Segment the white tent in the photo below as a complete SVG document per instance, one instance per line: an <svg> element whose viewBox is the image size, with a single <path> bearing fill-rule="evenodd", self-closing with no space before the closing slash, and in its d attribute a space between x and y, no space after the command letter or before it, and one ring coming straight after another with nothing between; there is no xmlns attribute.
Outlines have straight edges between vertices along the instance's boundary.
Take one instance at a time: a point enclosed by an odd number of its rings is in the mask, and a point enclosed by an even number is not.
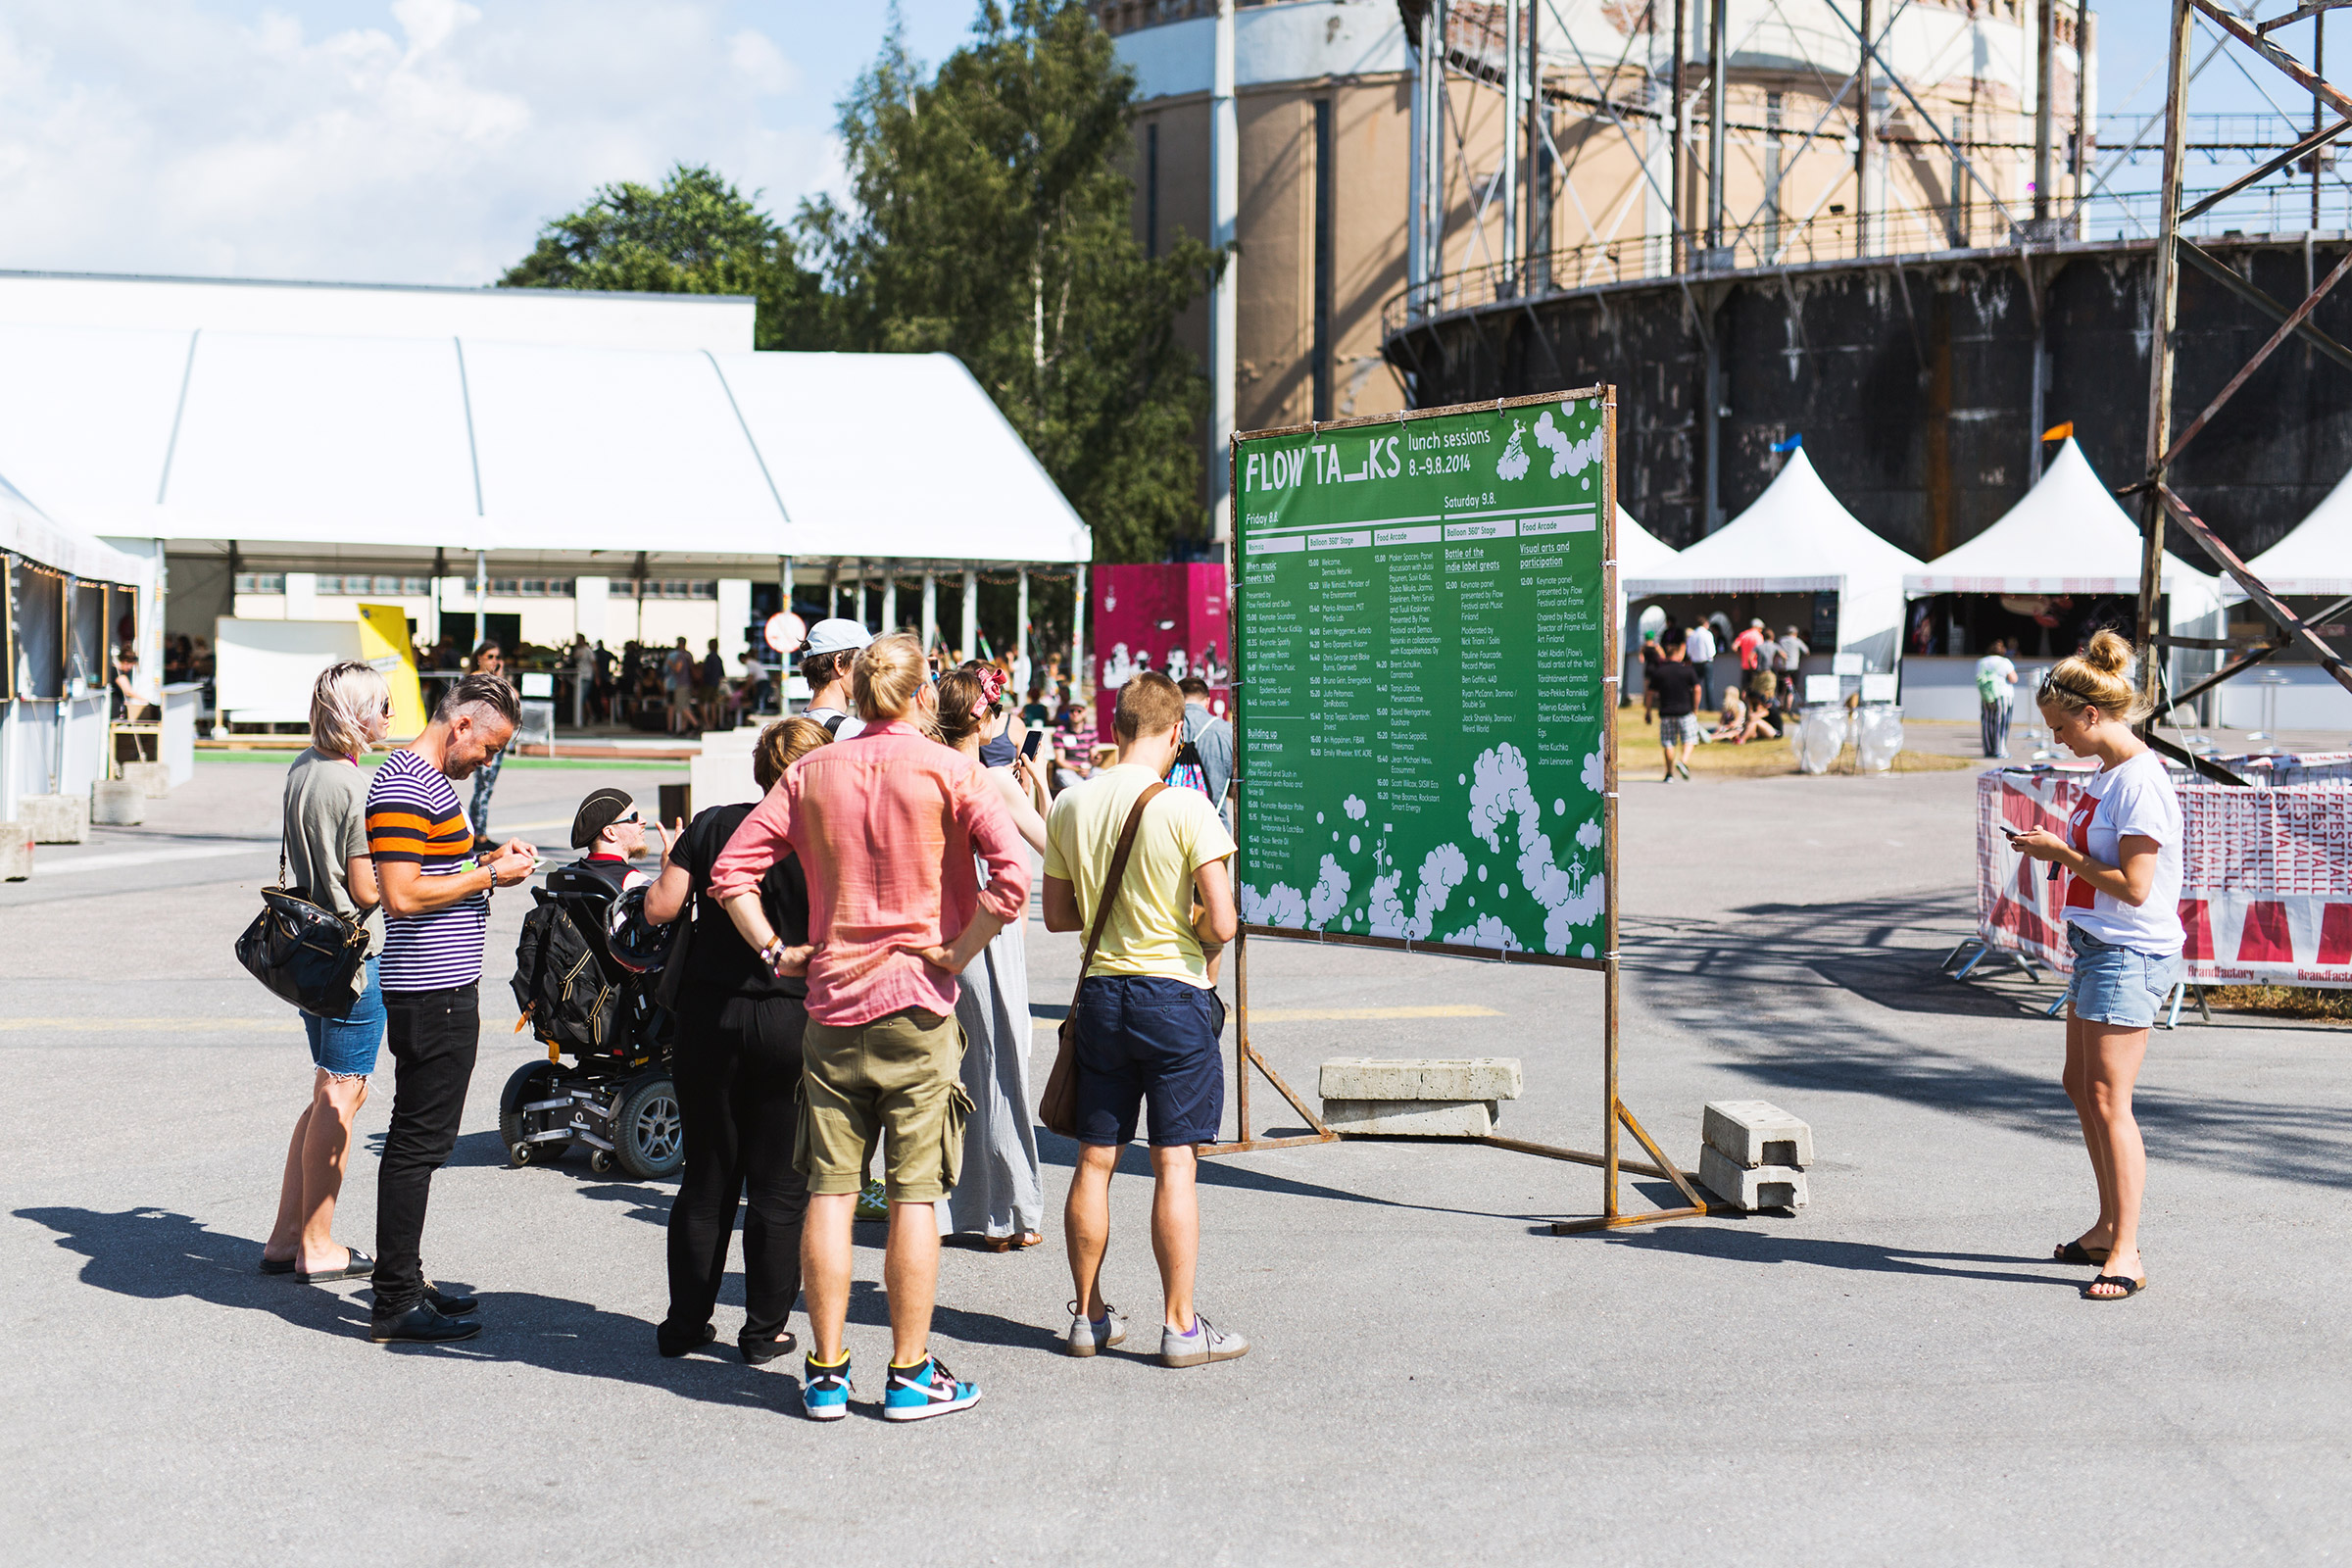
<svg viewBox="0 0 2352 1568"><path fill-rule="evenodd" d="M2255 576L2278 594L2338 596L2352 593L2352 473L2348 473L2302 522L2277 543L2247 563ZM2243 597L2232 579L2224 588L2232 601Z"/></svg>
<svg viewBox="0 0 2352 1568"><path fill-rule="evenodd" d="M0 674L0 820L15 820L18 802L26 795L82 794L106 770L109 730L112 629L106 585L133 588L152 606L152 564L50 516L0 476L0 550L6 553L0 588L8 600L7 666Z"/></svg>
<svg viewBox="0 0 2352 1568"><path fill-rule="evenodd" d="M1618 572L1621 584L1630 576L1645 576L1667 568L1677 556L1677 552L1637 521L1623 507L1619 506L1616 513L1617 533L1616 538Z"/></svg>
<svg viewBox="0 0 2352 1568"><path fill-rule="evenodd" d="M116 537L347 548L488 550L556 561L602 551L692 557L817 558L1064 563L1092 557L1089 532L969 372L949 355L823 355L572 346L461 338L349 337L0 323L0 463L64 511Z"/></svg>
<svg viewBox="0 0 2352 1568"><path fill-rule="evenodd" d="M1671 563L1623 577L1629 596L1776 593L1834 591L1838 595L1838 647L1866 654L1879 668L1891 668L1899 643L1904 575L1922 564L1873 532L1842 507L1824 485L1800 446L1755 503L1720 529L1674 556Z"/></svg>
<svg viewBox="0 0 2352 1568"><path fill-rule="evenodd" d="M2011 510L1982 533L1902 580L1905 593L1914 596L1944 593L2137 595L2143 535L2088 463L2073 438L2069 436L2034 486ZM2161 580L2176 627L2209 616L2219 604L2216 579L2167 552Z"/></svg>

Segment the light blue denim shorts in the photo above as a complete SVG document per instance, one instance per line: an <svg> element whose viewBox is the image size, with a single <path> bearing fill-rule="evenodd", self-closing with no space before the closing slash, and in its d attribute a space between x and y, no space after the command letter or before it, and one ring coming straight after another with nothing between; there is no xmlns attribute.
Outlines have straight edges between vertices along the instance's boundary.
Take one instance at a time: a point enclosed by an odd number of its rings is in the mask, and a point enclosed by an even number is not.
<svg viewBox="0 0 2352 1568"><path fill-rule="evenodd" d="M2180 954L2160 955L2110 945L2070 924L2067 929L2075 963L2068 993L2076 1018L2125 1028L2152 1028L2183 970Z"/></svg>
<svg viewBox="0 0 2352 1568"><path fill-rule="evenodd" d="M330 1019L301 1012L315 1066L336 1077L362 1077L372 1075L385 1032L387 1012L379 981L379 958L372 956L366 961L366 988L344 1018Z"/></svg>

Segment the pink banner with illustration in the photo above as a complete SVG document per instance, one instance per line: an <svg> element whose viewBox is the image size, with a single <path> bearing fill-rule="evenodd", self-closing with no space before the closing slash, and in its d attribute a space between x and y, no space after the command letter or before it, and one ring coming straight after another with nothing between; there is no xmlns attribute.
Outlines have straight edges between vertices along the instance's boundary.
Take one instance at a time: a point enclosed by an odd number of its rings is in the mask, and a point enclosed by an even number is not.
<svg viewBox="0 0 2352 1568"><path fill-rule="evenodd" d="M2185 821L2181 906L2187 977L2192 983L2352 988L2352 788L2338 782L2250 789L2175 780ZM1977 833L1980 934L1992 949L2014 952L2065 973L2072 969L2062 910L2067 878L2048 879L2046 862L2030 861L2011 849L1998 827L2042 828L2064 835L2069 813L2080 799L2082 773L2055 770L2030 774L1993 770L1980 775Z"/></svg>
<svg viewBox="0 0 2352 1568"><path fill-rule="evenodd" d="M1208 708L1218 717L1230 717L1231 642L1226 567L1222 563L1189 564L1101 564L1093 568L1092 639L1100 737L1109 739L1118 690L1136 673L1153 669L1178 680L1196 674L1212 688Z"/></svg>

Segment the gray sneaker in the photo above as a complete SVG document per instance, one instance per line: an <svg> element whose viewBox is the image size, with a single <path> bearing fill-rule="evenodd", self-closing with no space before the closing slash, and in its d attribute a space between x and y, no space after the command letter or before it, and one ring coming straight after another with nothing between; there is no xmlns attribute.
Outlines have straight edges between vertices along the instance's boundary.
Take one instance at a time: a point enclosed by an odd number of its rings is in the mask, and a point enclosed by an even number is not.
<svg viewBox="0 0 2352 1568"><path fill-rule="evenodd" d="M1217 1330L1205 1317L1197 1313L1194 1328L1190 1334L1183 1334L1163 1324L1159 1359L1164 1367L1183 1368L1238 1358L1249 1352L1250 1343L1240 1334Z"/></svg>
<svg viewBox="0 0 2352 1568"><path fill-rule="evenodd" d="M1105 1318L1099 1322L1088 1319L1074 1301L1070 1306L1072 1322L1065 1338L1065 1349L1070 1356L1091 1357L1101 1350L1121 1345L1126 1335L1126 1320L1105 1302Z"/></svg>

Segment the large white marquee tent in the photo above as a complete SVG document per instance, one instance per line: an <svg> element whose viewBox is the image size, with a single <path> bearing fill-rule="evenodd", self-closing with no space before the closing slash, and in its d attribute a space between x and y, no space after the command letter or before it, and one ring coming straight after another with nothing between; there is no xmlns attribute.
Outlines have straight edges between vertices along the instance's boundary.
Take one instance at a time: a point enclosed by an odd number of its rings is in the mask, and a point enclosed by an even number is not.
<svg viewBox="0 0 2352 1568"><path fill-rule="evenodd" d="M174 625L200 633L237 602L232 575L281 585L283 615L350 613L313 599L315 584L367 582L419 615L508 608L475 587L529 581L569 597L556 641L576 629L601 638L606 595L631 580L693 579L718 602L698 612L733 657L757 581L960 575L968 611L982 566L1080 569L1093 554L1090 532L979 385L952 356L754 353L751 300L520 290L384 287L0 273L0 466L51 512L170 568Z"/></svg>
<svg viewBox="0 0 2352 1568"><path fill-rule="evenodd" d="M2278 595L2333 600L2352 593L2352 473L2348 473L2308 516L2278 542L2246 563L2255 576ZM2251 728L2274 721L2280 728L2352 729L2352 696L2316 662L2272 660L2254 673L2232 681L2221 691L2221 721L2233 727ZM2242 592L2231 578L2220 584L2226 601L2242 602ZM2268 621L2251 611L2244 618ZM2302 612L2311 613L2321 607L2305 606Z"/></svg>

